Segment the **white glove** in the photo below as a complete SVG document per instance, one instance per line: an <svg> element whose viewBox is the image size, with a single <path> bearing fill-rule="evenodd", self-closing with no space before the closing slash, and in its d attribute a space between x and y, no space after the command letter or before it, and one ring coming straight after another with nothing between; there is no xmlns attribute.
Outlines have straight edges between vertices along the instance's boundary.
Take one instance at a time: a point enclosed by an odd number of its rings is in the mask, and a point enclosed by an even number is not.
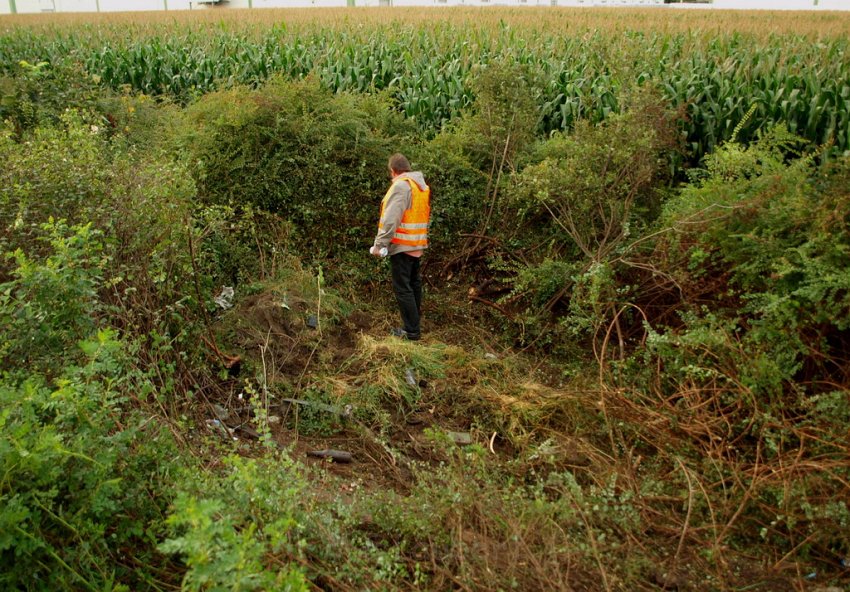
<svg viewBox="0 0 850 592"><path fill-rule="evenodd" d="M385 247L378 248L377 246L372 246L369 251L371 255L382 257L386 257L388 253L388 249Z"/></svg>

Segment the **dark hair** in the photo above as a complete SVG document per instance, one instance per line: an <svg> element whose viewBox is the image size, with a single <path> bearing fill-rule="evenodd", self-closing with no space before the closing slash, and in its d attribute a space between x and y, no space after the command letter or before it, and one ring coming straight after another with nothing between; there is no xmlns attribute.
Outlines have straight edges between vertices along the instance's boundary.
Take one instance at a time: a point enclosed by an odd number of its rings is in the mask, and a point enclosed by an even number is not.
<svg viewBox="0 0 850 592"><path fill-rule="evenodd" d="M411 171L411 166L407 158L403 154L399 153L396 153L389 157L388 165L390 169L396 173L402 173Z"/></svg>

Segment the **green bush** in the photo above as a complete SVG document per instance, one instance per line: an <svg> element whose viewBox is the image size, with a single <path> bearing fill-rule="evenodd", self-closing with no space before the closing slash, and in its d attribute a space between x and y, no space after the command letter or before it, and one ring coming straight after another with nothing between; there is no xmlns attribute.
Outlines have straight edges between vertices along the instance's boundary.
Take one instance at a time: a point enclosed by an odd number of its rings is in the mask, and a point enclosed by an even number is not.
<svg viewBox="0 0 850 592"><path fill-rule="evenodd" d="M70 110L63 113L56 126L41 126L21 141L16 141L8 131L0 137L0 155L6 164L0 174L0 222L8 231L3 237L7 249L23 248L33 255L41 251L42 225L50 219L63 220L70 224L92 224L95 230L103 233L107 252L114 257L113 266L106 270L129 281L121 267L133 266L137 274L144 271L149 277L137 280L136 287L143 283L185 281L188 258L175 266L176 251L186 253L186 224L192 217L194 186L185 169L179 162L169 162L161 152L143 153L135 152L94 123L91 113Z"/></svg>
<svg viewBox="0 0 850 592"><path fill-rule="evenodd" d="M0 138L0 155L6 164L0 173L0 222L9 231L0 235L0 246L9 251L22 250L31 261L40 262L50 257L51 225L44 225L53 217L64 220L68 225L87 224L101 245L99 259L85 263L96 277L98 287L84 298L68 295L74 286L61 277L62 269L55 269L55 299L96 310L137 347L140 366L157 374L161 397L190 389L205 362L202 337L205 309L213 310L212 294L238 280L273 275L285 257L288 227L275 217L249 209L197 205L195 185L185 165L151 145L146 151L136 150L125 136L114 136L92 123L91 114L67 111L56 126L41 126L19 142L8 132ZM72 328L57 320L52 326L45 326L43 333L54 340ZM12 258L0 260L0 279L10 277ZM34 348L26 355L50 358L50 350ZM56 304L52 316L64 310ZM179 376L174 375L174 368L182 368Z"/></svg>
<svg viewBox="0 0 850 592"><path fill-rule="evenodd" d="M190 487L176 498L168 523L171 529L171 536L159 546L163 552L184 556L188 569L182 583L184 589L192 591L262 591L299 592L309 590L303 572L290 558L302 556L300 525L298 521L300 501L305 485L297 470L285 457L272 461L248 460L232 456L227 462L227 469L222 476L196 475L197 481L204 487Z"/></svg>
<svg viewBox="0 0 850 592"><path fill-rule="evenodd" d="M39 126L55 124L67 109L90 109L98 106L99 102L112 93L99 88L95 78L84 72L77 64L51 64L47 62L39 62L32 64L25 61L19 61L7 76L0 77L0 120L9 122L18 137ZM99 123L108 121L103 117Z"/></svg>
<svg viewBox="0 0 850 592"><path fill-rule="evenodd" d="M659 435L643 431L642 439L669 456L692 458L708 482L738 482L733 492L707 489L716 509L729 499L737 500L721 515L702 519L731 524L726 531L739 549L769 541L791 555L844 552L842 525L847 519L847 466L843 454L847 390L850 380L843 359L850 335L850 161L820 162L811 157L797 158L801 142L781 127L766 131L749 147L732 142L708 157L705 170L693 173L694 182L667 203L645 250L632 255L648 272L630 295L645 330L645 348L638 348L608 376L620 390L625 409L638 410L643 420L659 427ZM753 466L778 466L783 468L760 476ZM824 460L842 458L832 467ZM795 549L787 541L804 541Z"/></svg>
<svg viewBox="0 0 850 592"><path fill-rule="evenodd" d="M421 148L417 147L415 153L432 191L432 234L439 248L450 256L470 241L462 235L478 234L482 235L499 226L496 222L505 187L534 136L537 111L527 81L529 76L526 68L513 61L504 60L492 63L478 71L472 84L476 100L457 122L448 127Z"/></svg>
<svg viewBox="0 0 850 592"><path fill-rule="evenodd" d="M415 147L411 156L413 167L421 169L431 190L431 226L429 230L430 248L436 253L449 255L457 250L462 243L460 234L474 232L482 219L486 205L487 173L474 165L466 147L466 143L461 134L453 130L443 132L420 147Z"/></svg>
<svg viewBox="0 0 850 592"><path fill-rule="evenodd" d="M565 345L590 337L602 341L610 325L619 323L623 303L628 301L632 283L627 279L631 244L641 242L641 238L659 214L661 205L669 190L669 161L678 152L678 114L664 105L651 90L635 91L628 110L621 114L612 114L598 125L579 120L570 134L559 134L533 147L524 157L525 166L512 177L500 215L500 248L489 268L509 289L503 300L519 311L523 340Z"/></svg>
<svg viewBox="0 0 850 592"><path fill-rule="evenodd" d="M88 337L96 329L96 316L102 308L97 297L101 266L106 262L100 234L86 226L69 230L63 223L48 223L43 226L49 233L50 244L53 251L43 262L34 261L19 249L12 256L16 266L12 273L13 280L0 285L0 363L8 373L15 370L52 377L66 364L65 353L73 350L77 342Z"/></svg>
<svg viewBox="0 0 850 592"><path fill-rule="evenodd" d="M43 261L35 261L19 250L11 280L0 286L0 318L3 372L0 377L0 469L4 476L0 486L0 582L7 589L84 589L89 590L140 589L151 574L135 567L158 561L154 546L161 525L159 520L167 504L175 450L169 432L140 413L125 410L127 393L151 389L143 375L134 370L125 344L119 341L114 331L101 328L102 307L96 303L99 280L97 266L104 263L99 235L87 227L69 229L57 223L51 227L53 252Z"/></svg>
<svg viewBox="0 0 850 592"><path fill-rule="evenodd" d="M850 326L850 197L847 188L850 177L850 162L845 158L818 168L810 157L786 163L787 151L800 143L782 128L774 128L748 148L733 143L722 148L708 159L706 174L668 204L662 224L675 230L659 242L669 258L670 269L681 285L690 285L685 297L700 299L717 315L731 320L745 350L764 352L764 365L741 361L741 379L748 388L781 394L791 382L817 380L844 380L843 374L827 362L843 349Z"/></svg>
<svg viewBox="0 0 850 592"><path fill-rule="evenodd" d="M368 244L377 222L380 200L388 186L387 159L390 154L404 148L399 137L391 137L401 126L375 98L329 93L312 79L289 83L274 79L255 92L241 88L206 95L188 109L187 126L179 141L189 155L202 200L208 203L227 205L236 208L252 206L281 216L293 224L300 253L317 258L327 254L337 255Z"/></svg>
<svg viewBox="0 0 850 592"><path fill-rule="evenodd" d="M108 143L90 117L75 111L65 111L56 126L39 127L23 141L16 140L8 127L0 137L0 153L5 164L0 174L0 224L11 232L5 234L6 248L33 247L33 238L39 235L39 226L50 218L67 220L71 224L85 224L102 215L101 206L105 206L104 196L110 193L110 185L114 175L111 150Z"/></svg>
<svg viewBox="0 0 850 592"><path fill-rule="evenodd" d="M676 114L670 111L651 93L642 93L625 113L612 115L604 122L595 126L585 121L578 123L572 134L555 136L538 149L539 163L526 167L519 176L513 195L519 214L535 216L543 212L549 213L549 228L542 229L544 236L554 231L558 237L573 244L586 262L599 264L607 260L629 236L639 236L643 228L658 215L658 208L668 173L663 160L677 147Z"/></svg>
<svg viewBox="0 0 850 592"><path fill-rule="evenodd" d="M143 589L151 571L147 568L139 570L135 566L161 563L154 546L162 526L159 521L168 501L174 450L170 433L137 414L125 414L121 411L123 395L113 386L127 381L127 368L115 360L120 345L106 331L80 345L90 354L83 366L68 368L58 381L59 387L51 387L35 376L17 386L5 380L0 385L0 429L0 464L4 475L0 496L0 583L5 589L28 590L88 590Z"/></svg>

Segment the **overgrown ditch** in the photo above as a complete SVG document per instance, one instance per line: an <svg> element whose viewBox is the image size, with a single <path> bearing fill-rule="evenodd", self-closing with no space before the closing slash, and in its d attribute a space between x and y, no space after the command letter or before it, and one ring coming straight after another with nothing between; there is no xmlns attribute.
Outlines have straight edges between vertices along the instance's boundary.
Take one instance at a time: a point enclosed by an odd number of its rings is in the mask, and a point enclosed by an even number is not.
<svg viewBox="0 0 850 592"><path fill-rule="evenodd" d="M847 339L850 328L850 160L807 143L780 125L759 130L751 143L733 139L680 176L682 111L668 107L651 88L632 88L629 107L598 124L579 121L569 133L537 137L533 102L518 81L529 71L510 60L478 73L475 108L433 138L424 138L390 106L373 97L330 93L311 79L211 93L184 109L50 74L83 105L71 110L27 94L0 135L0 248L0 467L0 584L14 590L828 590L847 585L850 478ZM424 341L413 344L387 336L396 316L385 265L365 255L386 178L386 154L404 149L434 186L433 243L427 258ZM350 463L307 454L327 450L351 455ZM20 84L38 83L38 68Z"/></svg>

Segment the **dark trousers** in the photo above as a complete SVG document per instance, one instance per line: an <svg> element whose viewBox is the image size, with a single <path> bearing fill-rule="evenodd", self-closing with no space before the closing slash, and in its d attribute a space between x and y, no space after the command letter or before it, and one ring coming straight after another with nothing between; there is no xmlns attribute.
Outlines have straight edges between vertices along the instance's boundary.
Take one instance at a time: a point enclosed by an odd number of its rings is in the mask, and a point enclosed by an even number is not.
<svg viewBox="0 0 850 592"><path fill-rule="evenodd" d="M422 294L422 282L420 272L420 258L411 256L404 253L399 253L391 256L392 283L400 311L404 331L413 336L419 337L420 333L420 318Z"/></svg>

